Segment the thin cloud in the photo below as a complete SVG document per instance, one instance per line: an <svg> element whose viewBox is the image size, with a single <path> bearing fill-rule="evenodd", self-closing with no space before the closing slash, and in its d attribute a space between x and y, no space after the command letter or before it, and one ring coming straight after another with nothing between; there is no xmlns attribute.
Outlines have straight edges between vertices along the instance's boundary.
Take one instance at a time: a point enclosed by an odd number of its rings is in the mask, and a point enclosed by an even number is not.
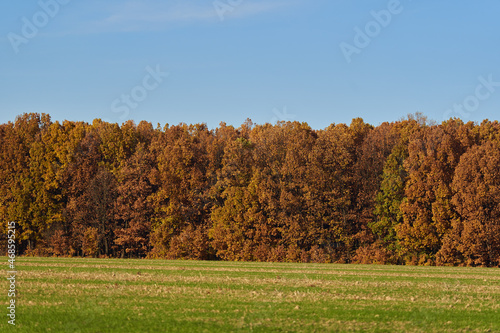
<svg viewBox="0 0 500 333"><path fill-rule="evenodd" d="M269 1L263 2L251 1L253 2L246 1L239 6L235 8L232 12L228 13L228 18L241 18L250 16L257 15L269 12L272 12L285 7L290 6L295 2L291 1L286 2L282 1Z"/></svg>
<svg viewBox="0 0 500 333"><path fill-rule="evenodd" d="M98 7L94 2L95 12L99 12L100 17L81 23L84 30L89 33L116 32L147 31L164 29L173 24L180 23L213 22L220 22L219 14L214 6L214 1L210 0L201 2L199 1L164 1L153 0L145 1L131 0L126 2L116 3L108 3L108 6L103 8L101 3ZM245 0L224 14L226 19L238 19L276 11L285 7L292 5L295 1L257 1ZM219 0L223 3L229 3L225 0Z"/></svg>
<svg viewBox="0 0 500 333"><path fill-rule="evenodd" d="M160 23L180 21L193 20L208 19L214 16L212 7L202 6L198 6L187 3L182 4L162 3L155 1L140 2L138 1L128 1L120 6L116 6L111 14L102 21L103 24L121 24L134 22L155 23Z"/></svg>

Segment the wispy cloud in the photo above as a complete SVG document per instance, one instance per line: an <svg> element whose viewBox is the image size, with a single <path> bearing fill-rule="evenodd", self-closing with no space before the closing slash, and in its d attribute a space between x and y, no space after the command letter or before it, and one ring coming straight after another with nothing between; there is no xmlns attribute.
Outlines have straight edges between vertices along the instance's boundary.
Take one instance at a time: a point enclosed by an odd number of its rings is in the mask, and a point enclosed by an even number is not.
<svg viewBox="0 0 500 333"><path fill-rule="evenodd" d="M104 8L101 2L90 1L84 5L86 10L94 12L94 17L82 23L81 28L89 33L108 32L120 32L141 31L160 30L177 23L219 22L219 16L212 0L204 1L170 1L148 0L144 1L134 0L126 1L109 1ZM228 19L239 19L279 10L292 5L295 1L275 0L259 1L245 0L227 15Z"/></svg>
<svg viewBox="0 0 500 333"><path fill-rule="evenodd" d="M128 23L161 23L178 21L197 20L202 20L209 19L214 16L213 10L211 6L202 6L187 2L183 3L164 2L154 1L140 1L134 0L132 1L127 1L122 4L113 6L110 15L100 22L105 25L112 25Z"/></svg>
<svg viewBox="0 0 500 333"><path fill-rule="evenodd" d="M234 9L229 16L235 18L241 18L275 11L292 5L297 2L290 1L244 1L241 5Z"/></svg>

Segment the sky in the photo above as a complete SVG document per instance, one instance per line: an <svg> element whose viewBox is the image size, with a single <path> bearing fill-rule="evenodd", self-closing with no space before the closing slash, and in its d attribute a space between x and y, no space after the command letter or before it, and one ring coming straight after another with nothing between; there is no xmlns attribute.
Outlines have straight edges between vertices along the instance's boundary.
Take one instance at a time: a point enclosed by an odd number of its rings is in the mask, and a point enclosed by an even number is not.
<svg viewBox="0 0 500 333"><path fill-rule="evenodd" d="M350 123L353 118L360 117L375 126L387 121L396 121L418 111L438 122L454 117L469 121L496 120L500 116L500 1L432 0L375 0L371 1L339 0L108 0L66 0L14 1L0 2L0 123L14 121L16 116L26 112L49 113L54 121L70 120L91 122L96 118L119 123L145 120L154 124L205 123L212 129L222 122L239 127L248 117L256 124L273 123L279 120L307 122L313 129L322 129L333 123Z"/></svg>

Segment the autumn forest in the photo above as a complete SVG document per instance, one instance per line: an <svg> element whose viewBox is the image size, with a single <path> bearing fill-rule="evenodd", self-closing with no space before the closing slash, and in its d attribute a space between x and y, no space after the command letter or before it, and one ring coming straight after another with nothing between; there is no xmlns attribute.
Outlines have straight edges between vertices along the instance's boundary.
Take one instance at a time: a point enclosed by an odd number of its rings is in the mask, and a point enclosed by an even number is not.
<svg viewBox="0 0 500 333"><path fill-rule="evenodd" d="M332 124L323 130L314 130L305 123L292 122L258 125L248 120L238 128L223 123L211 130L204 124L155 126L145 121L136 124L130 121L121 125L94 120L92 124L71 121L53 122L48 114L19 115L15 121L0 125L0 213L3 253L6 247L7 223L15 220L19 254L42 256L66 256L258 261L364 263L432 265L500 266L500 122L484 120L481 124L453 119L437 124L418 114L390 123L383 123L375 127L356 117L350 124Z"/></svg>

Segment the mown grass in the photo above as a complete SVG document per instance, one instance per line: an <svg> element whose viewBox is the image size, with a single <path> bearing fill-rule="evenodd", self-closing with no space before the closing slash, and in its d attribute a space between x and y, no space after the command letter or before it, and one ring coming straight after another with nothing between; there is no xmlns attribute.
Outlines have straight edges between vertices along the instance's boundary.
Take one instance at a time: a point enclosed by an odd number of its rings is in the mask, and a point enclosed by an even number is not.
<svg viewBox="0 0 500 333"><path fill-rule="evenodd" d="M3 295L4 313L0 331L37 332L466 332L500 332L500 269L433 267L262 263L138 260L54 258L18 258L16 327L7 324L7 280L3 279L0 285Z"/></svg>

